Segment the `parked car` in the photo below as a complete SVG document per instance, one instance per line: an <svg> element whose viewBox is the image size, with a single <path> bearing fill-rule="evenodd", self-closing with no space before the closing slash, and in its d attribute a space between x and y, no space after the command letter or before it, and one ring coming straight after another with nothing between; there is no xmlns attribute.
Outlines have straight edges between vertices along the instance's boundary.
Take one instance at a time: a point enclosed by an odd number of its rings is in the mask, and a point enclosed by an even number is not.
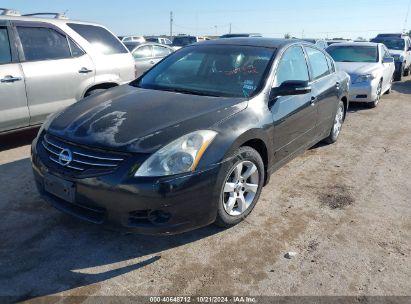
<svg viewBox="0 0 411 304"><path fill-rule="evenodd" d="M312 43L316 45L322 49L326 49L328 46L327 41L326 41L322 39L305 38L302 38L303 41L304 39L304 41Z"/></svg>
<svg viewBox="0 0 411 304"><path fill-rule="evenodd" d="M222 39L232 38L236 38L257 37L262 37L262 35L258 33L229 33L231 34L226 34L219 37Z"/></svg>
<svg viewBox="0 0 411 304"><path fill-rule="evenodd" d="M142 36L124 36L121 41L124 43L134 42L138 43L142 43L146 42L145 38Z"/></svg>
<svg viewBox="0 0 411 304"><path fill-rule="evenodd" d="M411 41L410 37L400 34L380 34L375 38L370 41L377 43L383 43L389 50L391 54L395 60L395 69L396 67L395 76L395 81L401 81L403 76L407 76L410 74L411 64Z"/></svg>
<svg viewBox="0 0 411 304"><path fill-rule="evenodd" d="M174 37L172 46L174 50L177 50L188 45L193 44L200 41L199 40L198 37L194 36L183 35L179 35L179 36Z"/></svg>
<svg viewBox="0 0 411 304"><path fill-rule="evenodd" d="M394 63L394 59L390 54L387 48L383 44L365 42L361 43L346 43L334 44L327 49L328 53L332 56L336 63L338 68L346 72L350 75L352 84L350 90L350 101L355 102L365 102L371 107L376 107L378 104L382 95L386 92L390 92L391 90L395 68Z"/></svg>
<svg viewBox="0 0 411 304"><path fill-rule="evenodd" d="M148 37L144 37L147 42L151 42L156 43L167 45L172 45L172 41L170 39L163 37L154 37L150 36Z"/></svg>
<svg viewBox="0 0 411 304"><path fill-rule="evenodd" d="M350 40L326 40L327 46L330 46L334 44L342 43L353 42Z"/></svg>
<svg viewBox="0 0 411 304"><path fill-rule="evenodd" d="M170 54L174 51L172 48L162 44L156 43L144 43L136 46L131 50L131 52L135 60L136 70L136 77L139 77L162 59Z"/></svg>
<svg viewBox="0 0 411 304"><path fill-rule="evenodd" d="M170 55L140 78L130 83L84 100L53 116L42 127L32 145L32 163L36 184L42 196L58 209L87 221L100 224L109 222L124 226L139 233L164 234L182 232L213 223L226 227L239 223L252 211L272 173L300 153L322 140L328 143L334 143L339 136L348 105L349 75L336 71L332 58L316 46L299 41L280 39L240 38L208 41L189 46Z"/></svg>
<svg viewBox="0 0 411 304"><path fill-rule="evenodd" d="M134 61L131 55L123 45L109 30L98 24L74 21L70 20L59 14L51 14L56 18L39 18L44 17L42 13L26 16L21 16L17 13L10 15L9 10L3 10L0 16L0 132L8 132L40 125L49 114L59 110L85 97L109 88L129 82L135 78L135 72Z"/></svg>

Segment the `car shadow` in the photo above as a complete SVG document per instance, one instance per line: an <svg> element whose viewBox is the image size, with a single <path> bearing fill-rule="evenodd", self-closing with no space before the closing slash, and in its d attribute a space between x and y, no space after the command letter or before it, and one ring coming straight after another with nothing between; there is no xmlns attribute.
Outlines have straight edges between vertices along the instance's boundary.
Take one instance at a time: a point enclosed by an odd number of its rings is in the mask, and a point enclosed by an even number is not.
<svg viewBox="0 0 411 304"><path fill-rule="evenodd" d="M400 93L405 94L411 94L411 79L401 82L397 82L393 84L393 90Z"/></svg>
<svg viewBox="0 0 411 304"><path fill-rule="evenodd" d="M34 129L30 129L7 134L0 135L0 152L11 149L30 144L33 141L36 136L38 132L39 128L32 128Z"/></svg>
<svg viewBox="0 0 411 304"><path fill-rule="evenodd" d="M41 199L37 193L31 171L30 159L26 158L6 164L0 165L0 219L0 293L3 297L3 301L14 302L32 299L36 297L49 295L85 286L92 289L90 285L141 269L157 262L161 259L163 251L202 239L221 232L222 229L211 226L180 235L170 236L147 236L121 233L83 222L62 213L56 210Z"/></svg>

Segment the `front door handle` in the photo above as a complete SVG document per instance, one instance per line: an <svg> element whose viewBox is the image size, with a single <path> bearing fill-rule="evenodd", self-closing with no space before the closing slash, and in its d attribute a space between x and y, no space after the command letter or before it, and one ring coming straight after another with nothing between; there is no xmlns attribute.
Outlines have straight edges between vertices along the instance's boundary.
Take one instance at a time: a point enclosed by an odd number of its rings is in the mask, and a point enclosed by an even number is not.
<svg viewBox="0 0 411 304"><path fill-rule="evenodd" d="M1 83L12 83L16 81L20 81L23 79L20 77L14 77L10 75L5 76L3 79L0 80Z"/></svg>
<svg viewBox="0 0 411 304"><path fill-rule="evenodd" d="M80 73L85 74L93 72L93 71L85 67L84 67L80 69L79 72Z"/></svg>
<svg viewBox="0 0 411 304"><path fill-rule="evenodd" d="M336 82L335 86L338 90L340 87L340 82Z"/></svg>
<svg viewBox="0 0 411 304"><path fill-rule="evenodd" d="M150 60L150 64L154 65L155 63L156 62L152 60L151 62Z"/></svg>
<svg viewBox="0 0 411 304"><path fill-rule="evenodd" d="M318 98L314 96L310 98L312 99L310 101L311 105L315 105L316 101L317 103Z"/></svg>

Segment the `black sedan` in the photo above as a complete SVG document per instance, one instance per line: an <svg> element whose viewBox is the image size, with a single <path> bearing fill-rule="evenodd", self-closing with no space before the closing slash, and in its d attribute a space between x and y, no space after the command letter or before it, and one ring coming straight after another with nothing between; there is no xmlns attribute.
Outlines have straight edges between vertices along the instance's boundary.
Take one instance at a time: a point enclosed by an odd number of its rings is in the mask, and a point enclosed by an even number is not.
<svg viewBox="0 0 411 304"><path fill-rule="evenodd" d="M272 173L297 155L320 141L332 143L338 139L347 110L349 78L345 72L336 72L332 58L316 46L300 41L253 38L240 38L204 42L186 47L167 57L138 79L127 85L120 86L87 98L50 117L44 124L32 145L32 163L37 186L42 196L58 209L89 222L120 225L139 233L155 234L177 233L214 223L227 227L237 224L252 211Z"/></svg>

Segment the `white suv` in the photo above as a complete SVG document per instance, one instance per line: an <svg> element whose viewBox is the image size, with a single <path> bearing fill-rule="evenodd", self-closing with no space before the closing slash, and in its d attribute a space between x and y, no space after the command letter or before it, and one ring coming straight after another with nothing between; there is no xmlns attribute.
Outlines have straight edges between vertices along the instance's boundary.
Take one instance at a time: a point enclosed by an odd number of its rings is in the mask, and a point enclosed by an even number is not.
<svg viewBox="0 0 411 304"><path fill-rule="evenodd" d="M127 83L135 78L135 66L133 57L121 42L106 28L97 24L73 21L59 14L52 14L54 18L40 18L43 14L20 15L16 11L7 9L0 9L0 133L18 130L24 128L40 125L49 114L59 110L87 96L115 86Z"/></svg>

